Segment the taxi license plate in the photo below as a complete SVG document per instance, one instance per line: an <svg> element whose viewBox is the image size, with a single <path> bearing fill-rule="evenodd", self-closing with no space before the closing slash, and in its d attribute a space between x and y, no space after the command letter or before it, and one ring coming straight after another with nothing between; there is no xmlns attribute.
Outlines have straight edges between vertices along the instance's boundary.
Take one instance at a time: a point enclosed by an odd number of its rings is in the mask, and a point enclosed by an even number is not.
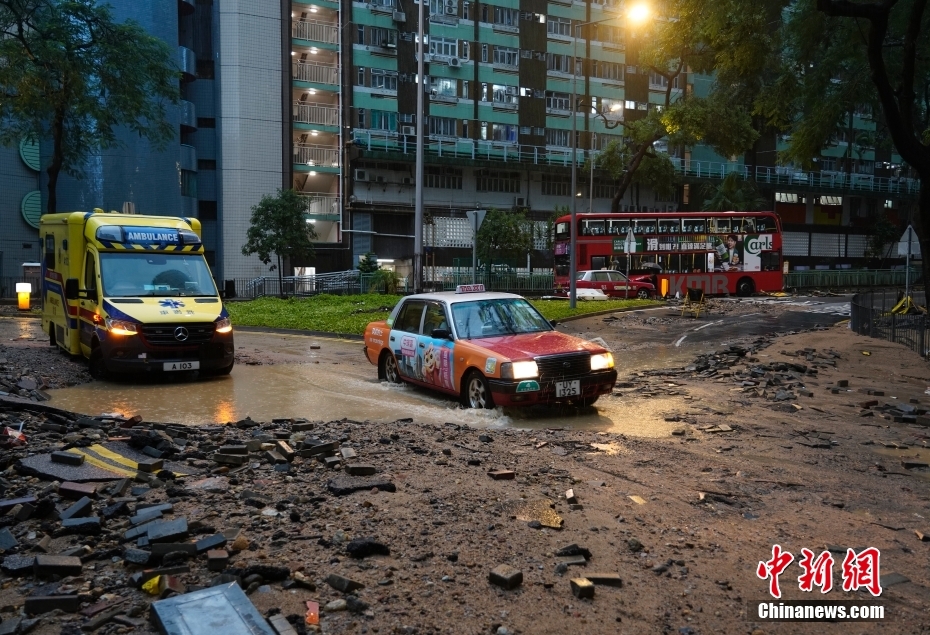
<svg viewBox="0 0 930 635"><path fill-rule="evenodd" d="M580 389L580 380L570 381L556 382L555 384L556 398L578 396L581 394Z"/></svg>
<svg viewBox="0 0 930 635"><path fill-rule="evenodd" d="M201 367L199 361L192 361L188 362L165 362L163 365L163 371L178 371L197 370Z"/></svg>

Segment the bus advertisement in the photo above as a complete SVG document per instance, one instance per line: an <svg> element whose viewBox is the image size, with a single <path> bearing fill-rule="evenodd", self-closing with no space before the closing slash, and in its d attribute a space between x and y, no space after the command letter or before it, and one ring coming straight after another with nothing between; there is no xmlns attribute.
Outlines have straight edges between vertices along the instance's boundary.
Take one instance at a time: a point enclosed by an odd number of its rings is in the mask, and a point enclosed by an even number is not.
<svg viewBox="0 0 930 635"><path fill-rule="evenodd" d="M667 296L683 297L689 288L702 289L706 295L734 295L747 296L757 292L782 291L784 282L782 264L782 236L778 218L774 212L692 212L670 213L629 212L625 213L577 213L577 244L576 271L612 269L623 273L629 270L631 279L648 279L654 283L659 294L663 291L663 281L667 281ZM554 266L556 295L567 295L569 288L571 215L557 218L554 229Z"/></svg>

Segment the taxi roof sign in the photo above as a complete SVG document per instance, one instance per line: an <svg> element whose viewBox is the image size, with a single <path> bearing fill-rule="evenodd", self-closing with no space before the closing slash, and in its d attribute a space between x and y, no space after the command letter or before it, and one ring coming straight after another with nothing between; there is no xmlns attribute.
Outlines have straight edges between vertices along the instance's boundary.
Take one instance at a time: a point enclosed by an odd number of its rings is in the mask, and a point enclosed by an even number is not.
<svg viewBox="0 0 930 635"><path fill-rule="evenodd" d="M485 292L485 288L484 284L471 284L467 285L458 285L456 288L456 294L467 293L478 293Z"/></svg>

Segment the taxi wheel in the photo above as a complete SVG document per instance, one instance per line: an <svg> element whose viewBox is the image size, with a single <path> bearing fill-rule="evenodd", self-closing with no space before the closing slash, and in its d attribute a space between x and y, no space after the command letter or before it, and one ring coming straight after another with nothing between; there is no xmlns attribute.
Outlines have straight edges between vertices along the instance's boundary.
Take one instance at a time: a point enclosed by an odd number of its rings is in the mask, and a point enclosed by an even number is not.
<svg viewBox="0 0 930 635"><path fill-rule="evenodd" d="M465 407L478 409L492 409L494 405L489 385L485 377L480 373L476 371L472 371L467 377L465 383L465 388L463 396L463 404Z"/></svg>
<svg viewBox="0 0 930 635"><path fill-rule="evenodd" d="M649 294L648 290L644 289L640 289L637 293L637 298L642 300L647 299L649 298Z"/></svg>
<svg viewBox="0 0 930 635"><path fill-rule="evenodd" d="M381 359L381 370L380 375L391 383L401 383L401 378L396 360L393 354L389 353L385 353Z"/></svg>

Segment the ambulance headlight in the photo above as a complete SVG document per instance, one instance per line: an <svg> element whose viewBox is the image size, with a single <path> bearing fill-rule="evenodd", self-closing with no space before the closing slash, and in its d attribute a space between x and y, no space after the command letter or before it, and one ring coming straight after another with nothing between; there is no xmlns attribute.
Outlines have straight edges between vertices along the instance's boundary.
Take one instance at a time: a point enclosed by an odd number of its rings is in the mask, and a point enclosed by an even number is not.
<svg viewBox="0 0 930 635"><path fill-rule="evenodd" d="M590 367L592 371L602 370L612 368L614 367L614 361L611 353L607 352L602 354L592 355L590 359Z"/></svg>
<svg viewBox="0 0 930 635"><path fill-rule="evenodd" d="M524 379L535 378L539 375L536 361L519 361L517 362L508 362L501 364L501 378L506 379Z"/></svg>
<svg viewBox="0 0 930 635"><path fill-rule="evenodd" d="M129 321L106 318L105 323L107 330L113 334L123 336L135 335L138 333L136 324Z"/></svg>
<svg viewBox="0 0 930 635"><path fill-rule="evenodd" d="M223 317L216 321L215 326L215 332L223 334L228 333L232 331L232 325L230 319L227 317Z"/></svg>

